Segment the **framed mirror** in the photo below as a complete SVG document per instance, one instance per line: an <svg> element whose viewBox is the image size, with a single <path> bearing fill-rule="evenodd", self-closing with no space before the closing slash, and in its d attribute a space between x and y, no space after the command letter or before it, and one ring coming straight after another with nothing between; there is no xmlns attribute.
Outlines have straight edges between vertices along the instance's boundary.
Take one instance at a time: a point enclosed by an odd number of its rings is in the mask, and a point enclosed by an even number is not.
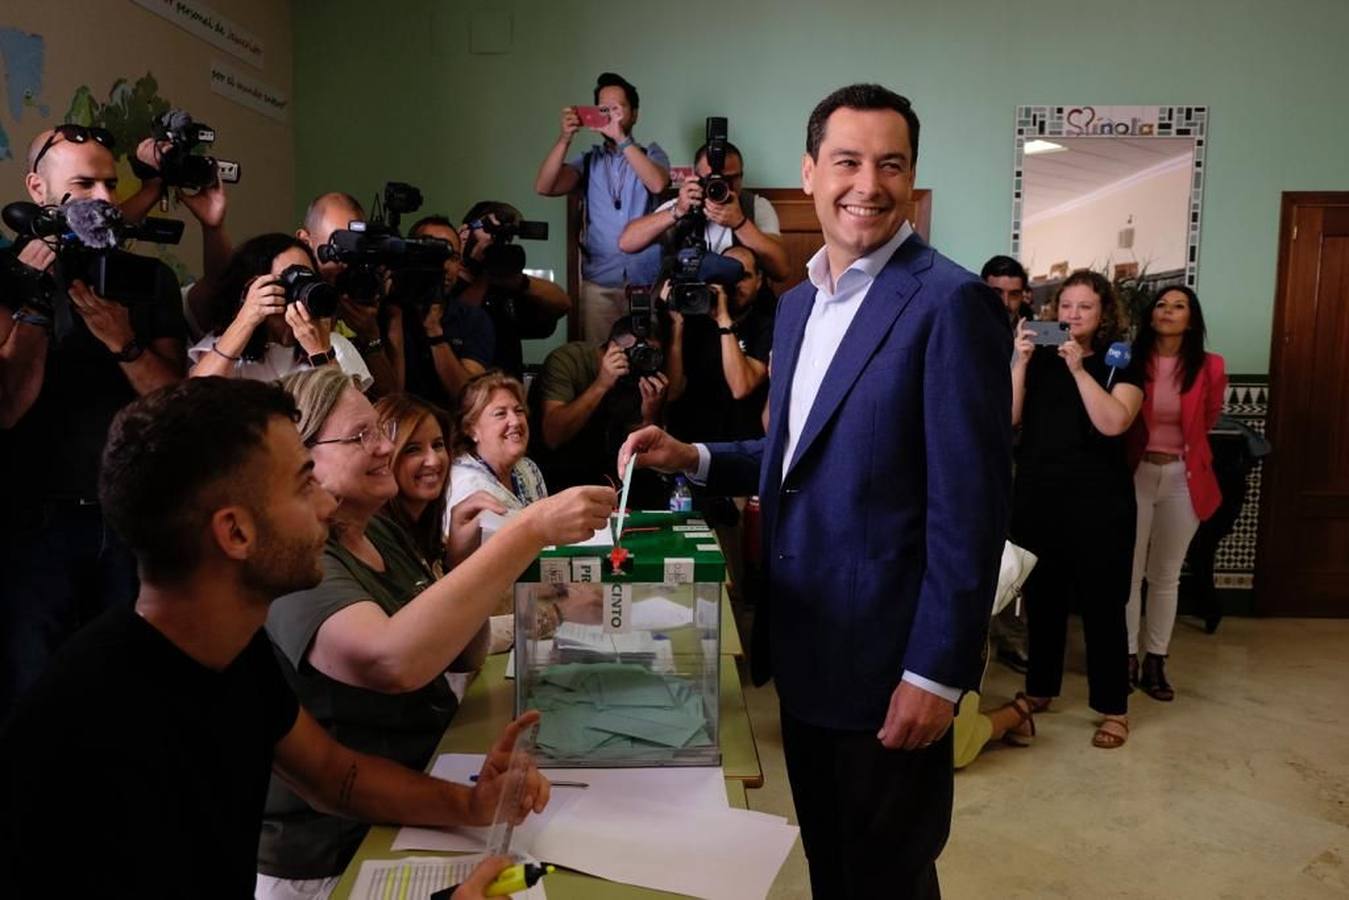
<svg viewBox="0 0 1349 900"><path fill-rule="evenodd" d="M1011 252L1030 272L1036 309L1069 272L1083 267L1099 271L1114 282L1128 281L1150 291L1171 284L1196 284L1208 109L1201 106L1019 106L1016 114Z"/></svg>

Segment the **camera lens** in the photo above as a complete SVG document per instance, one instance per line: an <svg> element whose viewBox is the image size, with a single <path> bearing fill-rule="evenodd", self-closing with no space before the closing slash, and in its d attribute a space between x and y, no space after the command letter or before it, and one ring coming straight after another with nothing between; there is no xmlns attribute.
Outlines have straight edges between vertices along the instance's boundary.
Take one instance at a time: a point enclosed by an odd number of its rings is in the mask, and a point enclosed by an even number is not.
<svg viewBox="0 0 1349 900"><path fill-rule="evenodd" d="M729 182L719 176L712 176L707 179L705 187L705 195L708 200L717 203L725 203L728 199L731 193Z"/></svg>
<svg viewBox="0 0 1349 900"><path fill-rule="evenodd" d="M313 317L324 318L334 316L338 305L338 293L333 287L323 282L313 270L304 265L293 265L286 268L280 275L280 280L285 288L287 301L302 303Z"/></svg>

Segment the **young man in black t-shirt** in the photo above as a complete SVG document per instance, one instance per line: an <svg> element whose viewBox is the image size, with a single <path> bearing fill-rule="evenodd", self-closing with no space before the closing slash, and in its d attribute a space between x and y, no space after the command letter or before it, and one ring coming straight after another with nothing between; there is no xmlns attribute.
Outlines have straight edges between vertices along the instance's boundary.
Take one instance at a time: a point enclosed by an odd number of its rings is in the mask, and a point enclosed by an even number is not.
<svg viewBox="0 0 1349 900"><path fill-rule="evenodd" d="M260 826L269 776L274 769L311 804L354 818L430 825L489 824L516 736L537 714L514 721L492 750L474 789L450 784L377 757L356 753L334 742L292 695L262 629L272 598L320 582L319 556L336 502L313 478L313 463L294 426L295 404L278 386L255 381L203 377L155 393L130 405L114 420L103 460L99 494L107 519L137 556L142 582L135 609L111 610L68 642L0 733L0 866L15 897L48 894L56 883L64 896L253 897ZM542 809L548 795L546 780L530 774L521 811Z"/></svg>

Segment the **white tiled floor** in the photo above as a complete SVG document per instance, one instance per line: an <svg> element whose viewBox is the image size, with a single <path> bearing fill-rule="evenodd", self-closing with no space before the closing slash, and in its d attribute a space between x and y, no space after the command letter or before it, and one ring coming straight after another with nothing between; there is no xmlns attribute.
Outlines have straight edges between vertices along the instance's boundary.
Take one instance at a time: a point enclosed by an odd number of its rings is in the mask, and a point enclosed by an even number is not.
<svg viewBox="0 0 1349 900"><path fill-rule="evenodd" d="M993 747L957 776L952 838L938 864L945 898L955 898L1338 898L1349 894L1349 620L1228 619L1212 637L1184 618L1177 627L1168 669L1178 698L1167 705L1136 693L1131 699L1132 739L1121 749L1106 752L1089 746L1095 720L1086 705L1080 637L1074 637L1061 711L1037 717L1040 737L1031 749ZM792 816L776 714L777 698L771 685L745 689L765 774L765 787L749 793L751 807ZM785 900L809 897L804 858L798 845L780 874L770 897ZM986 683L985 706L1005 702L1020 686L1020 676L994 664Z"/></svg>

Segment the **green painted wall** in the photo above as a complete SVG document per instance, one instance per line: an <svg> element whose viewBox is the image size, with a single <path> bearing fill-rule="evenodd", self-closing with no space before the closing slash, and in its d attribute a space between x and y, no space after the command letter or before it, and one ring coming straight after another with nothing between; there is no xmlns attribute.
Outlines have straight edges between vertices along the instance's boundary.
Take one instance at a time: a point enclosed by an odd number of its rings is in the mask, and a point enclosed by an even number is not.
<svg viewBox="0 0 1349 900"><path fill-rule="evenodd" d="M554 239L529 249L531 264L562 270L563 203L533 194L537 165L555 137L560 106L587 101L596 72L621 71L642 91L638 138L660 142L676 162L689 161L707 114L729 115L732 139L745 150L750 184L795 186L808 111L827 91L854 80L878 80L911 97L923 121L917 183L934 191L933 240L941 250L972 269L1008 246L1014 107L1026 103L1103 104L1197 103L1212 109L1198 290L1206 304L1212 348L1226 355L1231 373L1265 373L1268 365L1281 191L1349 189L1349 52L1349 3L1344 0L1131 0L1026 0L1022 2L837 0L812 5L764 0L651 4L577 0L499 0L495 2L294 0L295 203L323 190L347 189L366 199L388 178L421 185L431 207L458 217L477 198L503 199L552 224ZM496 56L470 53L470 25L485 12L510 14L510 51Z"/></svg>

